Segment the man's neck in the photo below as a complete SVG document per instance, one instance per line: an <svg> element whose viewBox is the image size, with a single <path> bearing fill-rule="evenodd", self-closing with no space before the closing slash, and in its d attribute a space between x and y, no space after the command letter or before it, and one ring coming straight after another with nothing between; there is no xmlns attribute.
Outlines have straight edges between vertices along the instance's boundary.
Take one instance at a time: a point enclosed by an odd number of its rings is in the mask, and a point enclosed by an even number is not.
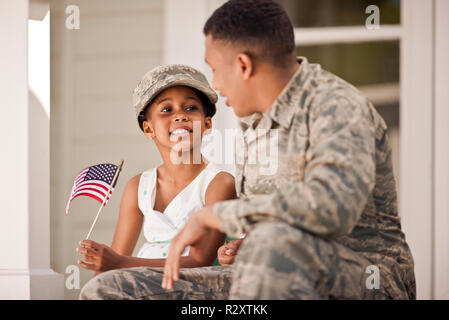
<svg viewBox="0 0 449 320"><path fill-rule="evenodd" d="M261 81L258 85L258 102L257 104L259 112L264 113L270 108L286 86L301 65L297 61L292 67L284 71L274 70L273 67L269 67L264 71L265 75L261 77Z"/></svg>

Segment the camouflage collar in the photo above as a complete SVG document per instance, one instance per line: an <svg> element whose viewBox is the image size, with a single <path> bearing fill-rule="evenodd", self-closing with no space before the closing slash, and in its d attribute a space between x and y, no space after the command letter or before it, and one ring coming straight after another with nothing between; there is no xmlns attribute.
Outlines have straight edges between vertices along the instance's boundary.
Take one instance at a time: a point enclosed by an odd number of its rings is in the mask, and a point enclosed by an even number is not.
<svg viewBox="0 0 449 320"><path fill-rule="evenodd" d="M242 117L239 118L239 124L242 130L242 131L246 131L249 127L255 128L263 116L263 114L259 112L256 112L248 116Z"/></svg>
<svg viewBox="0 0 449 320"><path fill-rule="evenodd" d="M294 114L297 109L299 102L300 94L303 89L303 84L305 81L309 72L309 64L306 57L297 57L297 61L301 64L284 88L271 107L268 109L267 114L271 119L278 123L283 127L287 129L289 128Z"/></svg>

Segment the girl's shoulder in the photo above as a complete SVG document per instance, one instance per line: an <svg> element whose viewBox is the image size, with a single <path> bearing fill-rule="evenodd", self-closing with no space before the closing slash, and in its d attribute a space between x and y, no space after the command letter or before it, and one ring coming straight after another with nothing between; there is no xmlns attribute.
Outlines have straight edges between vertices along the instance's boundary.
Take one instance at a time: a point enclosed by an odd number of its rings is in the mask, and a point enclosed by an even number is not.
<svg viewBox="0 0 449 320"><path fill-rule="evenodd" d="M235 187L235 180L233 175L226 171L223 170L216 173L208 185L207 190L224 189L232 187Z"/></svg>
<svg viewBox="0 0 449 320"><path fill-rule="evenodd" d="M127 184L126 189L132 189L137 190L139 185L140 179L142 175L142 173L139 173L130 179Z"/></svg>
<svg viewBox="0 0 449 320"><path fill-rule="evenodd" d="M222 167L214 165L208 167L212 171L212 175L204 193L204 199L206 204L213 202L235 198L235 180L233 175Z"/></svg>
<svg viewBox="0 0 449 320"><path fill-rule="evenodd" d="M122 204L126 207L130 207L137 208L138 206L137 197L139 186L140 178L141 174L139 174L129 179L129 180L125 187L122 197Z"/></svg>
<svg viewBox="0 0 449 320"><path fill-rule="evenodd" d="M206 175L208 175L210 180L210 182L215 181L220 181L224 182L229 181L234 181L234 176L231 170L228 168L222 165L217 164L210 161L205 169L205 171L207 171Z"/></svg>
<svg viewBox="0 0 449 320"><path fill-rule="evenodd" d="M150 179L152 175L157 168L158 167L154 167L140 173L139 173L131 178L128 182L126 188L129 189L133 190L137 192L139 188L142 184L146 180Z"/></svg>

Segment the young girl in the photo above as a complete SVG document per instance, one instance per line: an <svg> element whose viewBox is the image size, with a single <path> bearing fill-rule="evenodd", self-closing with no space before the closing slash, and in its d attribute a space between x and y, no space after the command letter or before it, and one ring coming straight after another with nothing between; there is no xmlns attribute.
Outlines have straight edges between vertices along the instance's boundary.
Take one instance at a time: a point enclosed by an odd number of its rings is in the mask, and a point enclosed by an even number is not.
<svg viewBox="0 0 449 320"><path fill-rule="evenodd" d="M193 68L182 65L170 65L151 70L143 78L134 91L134 104L139 125L146 137L154 141L163 160L163 165L144 172L132 178L127 184L121 202L119 218L111 247L88 240L81 241L77 251L84 256L84 261L78 260L79 265L87 269L94 270L98 273L112 269L142 266L163 267L170 246L170 242L182 228L191 215L204 206L236 197L233 177L202 157L200 153L201 139L205 131L212 126L211 118L215 113L216 93L212 90L203 74ZM182 267L195 267L211 265L216 257L218 248L223 244L226 235L212 229L204 238L185 250L180 262ZM143 225L146 241L135 258L131 256Z"/></svg>

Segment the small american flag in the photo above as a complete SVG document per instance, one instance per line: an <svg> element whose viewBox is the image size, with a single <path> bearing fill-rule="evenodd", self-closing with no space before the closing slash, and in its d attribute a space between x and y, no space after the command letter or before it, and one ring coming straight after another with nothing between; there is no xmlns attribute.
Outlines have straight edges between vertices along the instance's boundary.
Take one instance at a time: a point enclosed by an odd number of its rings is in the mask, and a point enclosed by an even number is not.
<svg viewBox="0 0 449 320"><path fill-rule="evenodd" d="M88 196L102 203L106 197L105 206L109 199L118 179L118 175L108 195L108 192L118 167L118 166L111 164L100 164L86 168L79 173L75 180L70 196L69 200L66 206L66 216L68 213L70 204L73 199L79 196Z"/></svg>

